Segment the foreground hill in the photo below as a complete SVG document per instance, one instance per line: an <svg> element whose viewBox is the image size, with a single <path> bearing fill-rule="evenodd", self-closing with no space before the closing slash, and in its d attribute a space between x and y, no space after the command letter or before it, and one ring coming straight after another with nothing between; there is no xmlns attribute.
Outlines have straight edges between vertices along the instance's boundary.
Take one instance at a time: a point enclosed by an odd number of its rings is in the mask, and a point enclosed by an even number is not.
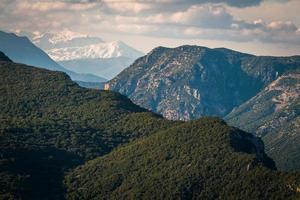
<svg viewBox="0 0 300 200"><path fill-rule="evenodd" d="M0 30L0 51L6 54L9 58L15 62L22 63L33 66L47 69L55 71L61 71L66 73L74 80L89 82L100 82L105 81L107 79L96 76L96 75L76 73L63 67L50 58L46 53L37 47L26 37L20 37L12 33L7 33Z"/></svg>
<svg viewBox="0 0 300 200"><path fill-rule="evenodd" d="M274 162L264 153L262 141L252 135L228 126L224 121L213 118L205 118L190 122L178 122L166 120L134 104L128 99L118 93L81 88L65 74L13 63L5 58L0 64L0 199L98 199L117 198L121 199L144 198L166 199L175 198L189 199L193 198L222 199L295 199L299 197L300 173L282 173L275 170Z"/></svg>
<svg viewBox="0 0 300 200"><path fill-rule="evenodd" d="M81 164L85 161L110 152L114 147L128 142L136 138L150 134L165 127L169 127L173 122L168 122L140 107L135 105L127 98L117 93L105 91L91 90L81 88L64 73L45 70L5 61L0 61L0 68L0 187L0 199L59 199L63 197L62 182L63 173L70 168Z"/></svg>
<svg viewBox="0 0 300 200"><path fill-rule="evenodd" d="M107 155L88 162L84 165L79 167L67 176L65 181L68 199L252 199L296 199L300 197L297 192L300 182L300 174L287 174L273 170L273 162L263 153L263 145L260 140L251 135L234 128L227 126L225 122L212 118L202 118L196 121L187 122L138 140L118 149Z"/></svg>
<svg viewBox="0 0 300 200"><path fill-rule="evenodd" d="M235 107L240 105L255 95L268 84L284 73L284 72L300 68L300 56L288 57L272 57L256 56L242 53L223 48L211 49L205 47L195 46L183 46L175 48L171 48L157 47L145 56L137 60L130 66L109 82L110 89L121 93L129 97L135 103L162 115L169 119L177 119L184 120L195 119L206 115L223 117L230 112Z"/></svg>
<svg viewBox="0 0 300 200"><path fill-rule="evenodd" d="M280 169L287 170L300 170L300 92L300 72L295 72L282 75L254 97L240 106L224 118L231 124L251 132L254 132L263 139L266 145L266 152L273 158Z"/></svg>

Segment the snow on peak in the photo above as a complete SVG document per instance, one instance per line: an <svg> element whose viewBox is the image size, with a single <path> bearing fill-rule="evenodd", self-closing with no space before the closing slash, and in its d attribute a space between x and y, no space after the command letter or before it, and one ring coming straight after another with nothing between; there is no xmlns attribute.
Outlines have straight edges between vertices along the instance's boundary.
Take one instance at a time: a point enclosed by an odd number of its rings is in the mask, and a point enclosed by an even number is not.
<svg viewBox="0 0 300 200"><path fill-rule="evenodd" d="M49 43L54 44L71 41L72 40L76 38L83 38L88 37L88 35L75 32L71 31L67 29L65 29L60 32L53 32L45 33L38 35L36 35L33 39L35 43L40 41L42 38L46 38L49 42Z"/></svg>
<svg viewBox="0 0 300 200"><path fill-rule="evenodd" d="M78 33L70 31L71 30L64 29L66 30L64 30L58 34L56 34L50 39L48 40L52 43L55 44L61 42L65 42L75 39L75 38L88 37L88 35Z"/></svg>
<svg viewBox="0 0 300 200"><path fill-rule="evenodd" d="M134 49L121 41L107 42L106 44L100 37L93 37L65 29L60 32L50 32L42 34L38 34L33 38L33 42L39 47L46 51L51 58L57 61L64 61L82 59L107 58L125 57L135 59L143 55L144 54Z"/></svg>
<svg viewBox="0 0 300 200"><path fill-rule="evenodd" d="M62 30L64 31L58 32L49 32L41 34L36 35L32 38L34 43L39 47L46 51L55 48L71 47L78 46L83 46L96 43L100 43L104 41L101 38L97 37L92 37L85 34L83 34L71 31L67 29Z"/></svg>
<svg viewBox="0 0 300 200"><path fill-rule="evenodd" d="M57 61L63 61L80 59L84 59L107 58L125 57L130 58L137 58L143 55L144 54L140 52L125 44L124 42L120 41L114 41L114 42L90 44L91 45L69 47L63 48L54 48L47 51L50 57Z"/></svg>

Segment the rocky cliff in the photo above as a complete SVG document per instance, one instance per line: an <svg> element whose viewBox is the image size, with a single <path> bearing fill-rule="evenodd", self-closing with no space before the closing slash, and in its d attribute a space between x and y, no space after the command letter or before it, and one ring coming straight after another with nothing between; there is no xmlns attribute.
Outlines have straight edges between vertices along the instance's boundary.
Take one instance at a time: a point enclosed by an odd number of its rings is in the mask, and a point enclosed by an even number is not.
<svg viewBox="0 0 300 200"><path fill-rule="evenodd" d="M146 55L137 60L129 67L109 82L110 89L126 95L137 104L161 114L168 119L181 120L186 120L198 118L206 115L223 117L227 114L235 107L240 105L255 95L268 84L286 71L293 70L300 67L300 56L288 57L261 57L242 53L223 48L211 49L205 47L195 46L183 46L175 48L168 48L160 47L156 48Z"/></svg>

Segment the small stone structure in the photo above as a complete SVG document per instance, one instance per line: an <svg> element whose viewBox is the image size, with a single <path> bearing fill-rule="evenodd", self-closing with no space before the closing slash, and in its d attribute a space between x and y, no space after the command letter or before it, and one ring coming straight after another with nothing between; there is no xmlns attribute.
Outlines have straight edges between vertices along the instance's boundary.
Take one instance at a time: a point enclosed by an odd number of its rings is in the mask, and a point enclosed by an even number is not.
<svg viewBox="0 0 300 200"><path fill-rule="evenodd" d="M104 90L109 90L109 84L107 82L104 86Z"/></svg>

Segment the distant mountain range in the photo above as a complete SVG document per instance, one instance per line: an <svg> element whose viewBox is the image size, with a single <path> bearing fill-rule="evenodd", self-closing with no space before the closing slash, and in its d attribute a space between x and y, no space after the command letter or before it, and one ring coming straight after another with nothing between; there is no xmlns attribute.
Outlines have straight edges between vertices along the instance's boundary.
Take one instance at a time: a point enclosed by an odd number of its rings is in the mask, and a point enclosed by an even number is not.
<svg viewBox="0 0 300 200"><path fill-rule="evenodd" d="M138 59L130 66L109 82L109 88L127 96L134 102L139 105L160 114L169 119L176 120L187 120L196 119L202 116L216 116L224 118L234 125L258 135L262 137L267 146L267 153L272 156L280 169L289 170L300 169L299 111L299 84L300 56L283 57L257 56L242 53L223 48L210 49L205 47L195 46L183 46L175 48L157 47L145 56ZM271 92L264 88L272 88Z"/></svg>
<svg viewBox="0 0 300 200"><path fill-rule="evenodd" d="M29 66L12 62L0 53L0 186L0 199L28 199L32 200L51 199L80 199L84 200L95 199L239 199L247 200L260 199L299 199L300 173L277 172L273 161L264 153L264 146L260 139L251 134L229 126L221 119L206 117L189 122L169 121L134 104L126 97L118 93L81 88L64 73Z"/></svg>
<svg viewBox="0 0 300 200"><path fill-rule="evenodd" d="M65 30L57 33L46 33L33 38L33 42L38 46L47 52L50 57L63 66L70 70L80 73L89 73L110 79L115 76L132 63L135 59L144 55L143 53L138 51L121 41L111 42L104 42L101 38L88 36Z"/></svg>
<svg viewBox="0 0 300 200"><path fill-rule="evenodd" d="M12 33L7 33L0 30L0 51L4 52L7 56L15 62L22 63L29 65L43 68L55 71L61 71L66 73L74 80L82 81L87 82L101 82L106 81L106 79L95 75L86 73L82 74L74 72L65 68L58 64L53 60L44 52L39 48L34 45L27 37L21 37L16 35Z"/></svg>
<svg viewBox="0 0 300 200"><path fill-rule="evenodd" d="M35 44L41 48L46 51L51 49L58 48L64 48L78 46L78 47L83 46L95 44L104 42L101 38L95 37L90 37L90 36L74 32L73 32L66 29L60 32L52 33L44 33L39 35L33 36L32 40Z"/></svg>

